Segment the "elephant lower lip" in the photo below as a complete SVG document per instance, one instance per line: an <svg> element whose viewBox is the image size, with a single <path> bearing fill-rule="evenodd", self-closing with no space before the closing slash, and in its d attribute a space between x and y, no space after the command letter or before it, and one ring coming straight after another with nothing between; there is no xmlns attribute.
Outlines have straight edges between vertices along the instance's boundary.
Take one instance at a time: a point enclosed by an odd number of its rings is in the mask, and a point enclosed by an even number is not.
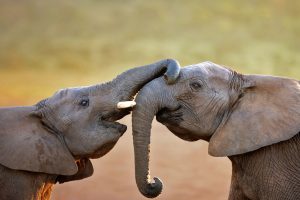
<svg viewBox="0 0 300 200"><path fill-rule="evenodd" d="M127 128L127 126L115 121L110 122L112 121L102 120L100 118L99 122L99 126L101 126L109 129L110 128L116 129L117 130L117 134L121 134L118 136L120 137L126 132Z"/></svg>
<svg viewBox="0 0 300 200"><path fill-rule="evenodd" d="M110 126L116 128L121 135L121 136L126 132L127 128L127 126L118 122L108 122L112 125Z"/></svg>
<svg viewBox="0 0 300 200"><path fill-rule="evenodd" d="M127 128L127 126L122 124L121 123L119 128L118 126L118 129L121 134L121 136L126 132Z"/></svg>

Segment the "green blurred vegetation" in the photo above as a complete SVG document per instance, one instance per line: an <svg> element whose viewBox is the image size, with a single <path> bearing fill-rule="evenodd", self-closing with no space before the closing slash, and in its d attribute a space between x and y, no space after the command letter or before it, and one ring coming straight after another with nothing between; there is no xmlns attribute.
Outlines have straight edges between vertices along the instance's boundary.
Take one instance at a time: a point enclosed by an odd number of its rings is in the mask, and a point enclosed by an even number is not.
<svg viewBox="0 0 300 200"><path fill-rule="evenodd" d="M153 62L159 59L170 57L178 59L183 66L208 60L229 66L243 73L258 73L289 76L300 79L300 1L294 0L254 0L244 1L234 0L230 1L192 0L183 1L177 0L152 1L132 0L71 0L67 1L51 0L38 1L0 0L0 104L7 105L25 103L29 104L52 94L56 89L71 86L92 84L108 80L125 70L132 67Z"/></svg>

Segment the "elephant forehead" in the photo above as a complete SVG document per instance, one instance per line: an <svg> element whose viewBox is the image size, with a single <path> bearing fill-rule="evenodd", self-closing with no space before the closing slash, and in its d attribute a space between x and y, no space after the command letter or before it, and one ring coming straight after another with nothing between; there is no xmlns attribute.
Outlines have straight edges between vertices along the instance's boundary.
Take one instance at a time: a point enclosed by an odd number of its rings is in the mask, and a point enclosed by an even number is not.
<svg viewBox="0 0 300 200"><path fill-rule="evenodd" d="M72 98L83 96L87 96L89 92L89 91L88 87L74 87L72 88L68 88L62 89L56 92L53 96L53 98L57 99Z"/></svg>
<svg viewBox="0 0 300 200"><path fill-rule="evenodd" d="M211 62L204 62L200 63L188 66L182 69L182 74L184 78L197 77L207 78L214 77L218 77L228 79L230 78L231 70L227 68L221 66Z"/></svg>

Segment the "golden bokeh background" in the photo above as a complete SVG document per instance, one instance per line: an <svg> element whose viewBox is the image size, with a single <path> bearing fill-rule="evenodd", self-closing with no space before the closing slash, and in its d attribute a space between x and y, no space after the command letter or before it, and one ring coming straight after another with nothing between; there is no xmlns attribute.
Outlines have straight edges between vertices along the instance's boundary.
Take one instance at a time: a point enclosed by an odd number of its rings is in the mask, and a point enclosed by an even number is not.
<svg viewBox="0 0 300 200"><path fill-rule="evenodd" d="M153 1L131 0L69 0L65 1L53 0L36 1L30 0L0 0L0 106L31 105L51 95L57 90L61 88L93 84L110 80L123 71L133 67L150 63L163 58L176 58L183 66L208 60L231 67L240 72L279 75L300 79L300 0L261 0L241 1L237 0L225 1L195 0L182 1L176 0ZM185 142L175 137L162 125L154 123L152 142L151 164L152 174L161 177L166 185L163 193L158 199L176 200L185 199L227 199L230 180L230 162L225 158L214 158L207 155L207 143L199 141L192 143ZM134 178L133 151L130 124L130 115L121 120L129 126L127 133L109 154L98 160L94 160L95 170L93 177L80 181L55 186L52 198L56 200L75 199L93 200L98 199L118 200L125 199L143 199L136 188Z"/></svg>

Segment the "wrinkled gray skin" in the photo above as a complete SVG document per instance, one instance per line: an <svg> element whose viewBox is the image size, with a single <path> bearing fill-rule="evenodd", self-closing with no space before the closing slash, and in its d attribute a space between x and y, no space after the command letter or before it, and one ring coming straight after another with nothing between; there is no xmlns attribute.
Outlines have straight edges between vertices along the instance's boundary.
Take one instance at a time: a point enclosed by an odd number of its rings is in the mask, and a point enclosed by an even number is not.
<svg viewBox="0 0 300 200"><path fill-rule="evenodd" d="M195 65L186 67L181 70L177 84L167 86L161 78L157 78L146 85L139 93L136 99L137 104L133 111L133 133L135 157L136 182L141 193L147 197L156 197L162 191L162 182L157 178L151 180L149 172L150 133L151 123L155 115L157 120L166 126L172 132L183 140L194 141L201 139L209 141L209 154L215 156L228 156L232 163L232 178L229 199L241 200L246 199L294 199L300 199L300 86L299 81L291 79L271 76L251 75L242 75L222 66L209 62L205 62Z"/></svg>
<svg viewBox="0 0 300 200"><path fill-rule="evenodd" d="M85 178L91 176L93 172L93 168L89 158L98 158L104 155L111 150L118 140L126 130L126 126L115 121L130 113L131 108L119 110L117 107L117 102L132 100L134 96L143 85L166 72L164 77L167 83L173 83L178 76L180 67L176 60L166 59L153 64L129 70L123 73L110 82L88 87L70 88L61 90L57 92L51 97L33 106L0 108L0 200L50 199L51 186L57 182L61 183Z"/></svg>

